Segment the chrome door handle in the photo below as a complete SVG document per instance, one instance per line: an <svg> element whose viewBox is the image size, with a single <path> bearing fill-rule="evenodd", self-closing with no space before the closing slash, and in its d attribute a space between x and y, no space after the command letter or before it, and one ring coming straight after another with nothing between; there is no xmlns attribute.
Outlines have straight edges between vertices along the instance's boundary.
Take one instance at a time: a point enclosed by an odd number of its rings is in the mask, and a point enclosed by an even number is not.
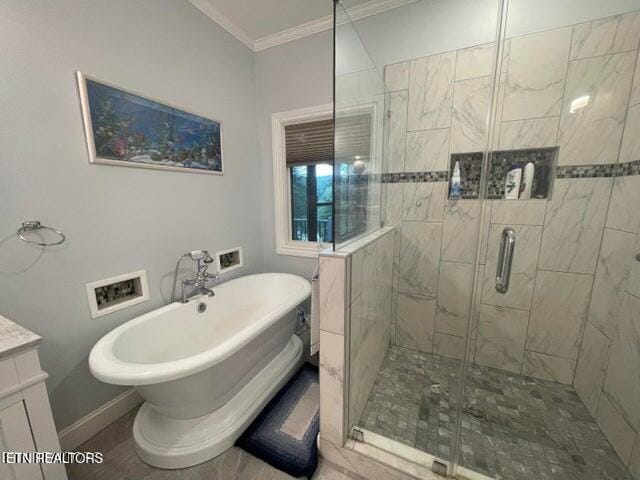
<svg viewBox="0 0 640 480"><path fill-rule="evenodd" d="M502 233L497 265L495 288L499 293L505 293L508 291L512 262L516 239L514 230L507 226Z"/></svg>

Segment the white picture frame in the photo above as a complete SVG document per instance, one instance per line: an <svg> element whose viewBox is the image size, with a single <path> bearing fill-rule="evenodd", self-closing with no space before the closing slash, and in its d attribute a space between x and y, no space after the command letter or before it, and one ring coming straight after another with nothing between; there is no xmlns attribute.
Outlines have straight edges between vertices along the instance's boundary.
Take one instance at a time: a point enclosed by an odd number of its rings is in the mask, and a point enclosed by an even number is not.
<svg viewBox="0 0 640 480"><path fill-rule="evenodd" d="M224 175L224 136L222 122L201 114L191 112L163 101L146 96L120 87L96 78L86 75L80 71L76 71L76 76L78 87L82 116L89 159L89 163L149 169L164 170L215 175ZM214 165L211 169L154 162L150 159L128 160L101 157L97 152L88 89L86 81L90 81L139 99L174 111L178 114L194 117L196 119L217 124L219 131L219 169ZM160 159L159 162L169 162L169 160Z"/></svg>

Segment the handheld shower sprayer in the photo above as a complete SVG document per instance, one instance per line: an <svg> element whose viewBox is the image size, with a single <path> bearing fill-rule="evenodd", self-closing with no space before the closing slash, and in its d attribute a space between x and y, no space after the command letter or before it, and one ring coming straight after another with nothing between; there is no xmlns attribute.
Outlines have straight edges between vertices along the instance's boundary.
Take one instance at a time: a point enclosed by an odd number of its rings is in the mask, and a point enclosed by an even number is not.
<svg viewBox="0 0 640 480"><path fill-rule="evenodd" d="M188 257L194 261L198 261L202 260L205 263L212 263L213 259L210 255L207 250L194 250L183 255L181 258Z"/></svg>

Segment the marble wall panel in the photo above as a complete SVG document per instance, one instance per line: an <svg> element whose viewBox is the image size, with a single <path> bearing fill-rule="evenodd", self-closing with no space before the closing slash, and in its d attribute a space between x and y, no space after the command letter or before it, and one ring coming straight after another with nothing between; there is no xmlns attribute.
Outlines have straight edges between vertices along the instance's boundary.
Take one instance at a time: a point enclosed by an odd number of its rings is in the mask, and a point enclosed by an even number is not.
<svg viewBox="0 0 640 480"><path fill-rule="evenodd" d="M622 414L626 421L636 430L640 429L640 385L640 299L627 293L623 305L624 311L621 316L619 328L620 332L619 338L613 343L604 384L604 391L612 402Z"/></svg>
<svg viewBox="0 0 640 480"><path fill-rule="evenodd" d="M386 99L387 108L386 129L386 136L384 144L384 156L387 172L400 172L404 171L405 156L405 150L407 134L407 109L408 95L407 91L391 92Z"/></svg>
<svg viewBox="0 0 640 480"><path fill-rule="evenodd" d="M481 305L481 309L478 330L476 354L476 363L517 373L521 372L525 346L527 324L529 317L528 311L489 305Z"/></svg>
<svg viewBox="0 0 640 480"><path fill-rule="evenodd" d="M556 146L557 142L557 135L560 117L552 117L521 120L515 120L501 123L500 127L498 149L503 150L509 150L535 148L550 147Z"/></svg>
<svg viewBox="0 0 640 480"><path fill-rule="evenodd" d="M636 12L600 19L575 25L573 31L570 59L574 60L628 51L637 49L640 41L640 13Z"/></svg>
<svg viewBox="0 0 640 480"><path fill-rule="evenodd" d="M485 76L455 82L452 111L451 128L451 140L450 149L451 153L483 151L487 146L486 133L486 125L493 83L493 76Z"/></svg>
<svg viewBox="0 0 640 480"><path fill-rule="evenodd" d="M448 171L449 157L450 128L441 129L417 131L407 133L405 172Z"/></svg>
<svg viewBox="0 0 640 480"><path fill-rule="evenodd" d="M558 165L584 165L617 163L620 145L636 59L636 52L627 52L574 61L570 63L564 96L564 100L558 136L559 154ZM588 95L588 104L582 108L572 108L572 101Z"/></svg>
<svg viewBox="0 0 640 480"><path fill-rule="evenodd" d="M409 83L409 72L410 62L401 62L395 64L387 65L384 70L384 80L387 91L391 91L404 90L408 89Z"/></svg>
<svg viewBox="0 0 640 480"><path fill-rule="evenodd" d="M493 65L495 53L495 43L487 43L458 50L456 60L455 81L457 81L493 75Z"/></svg>
<svg viewBox="0 0 640 480"><path fill-rule="evenodd" d="M560 115L565 82L572 31L571 27L561 28L523 36L511 38L508 62L506 65L507 73L502 121L529 119Z"/></svg>
<svg viewBox="0 0 640 480"><path fill-rule="evenodd" d="M623 417L606 395L602 395L595 418L597 423L621 459L626 463L630 456L632 450L635 437L635 432Z"/></svg>
<svg viewBox="0 0 640 480"><path fill-rule="evenodd" d="M527 349L537 352L575 360L578 356L588 309L593 280L593 275L576 274L538 270L535 285L532 309L527 337Z"/></svg>
<svg viewBox="0 0 640 480"><path fill-rule="evenodd" d="M438 285L438 275L442 234L442 223L409 222L402 222L399 282L399 292L412 293L432 298L436 298Z"/></svg>
<svg viewBox="0 0 640 480"><path fill-rule="evenodd" d="M472 263L475 261L474 252L477 240L475 235L480 207L480 202L477 200L447 200L443 227L442 250L442 260L446 261L462 263Z"/></svg>
<svg viewBox="0 0 640 480"><path fill-rule="evenodd" d="M611 340L615 341L618 336L618 330L625 293L624 289L630 264L634 253L635 235L607 228L604 233L598 261L593 290L589 310L589 321Z"/></svg>
<svg viewBox="0 0 640 480"><path fill-rule="evenodd" d="M602 391L610 352L611 343L607 337L590 323L587 323L584 334L580 354L578 360L574 382L574 386L581 399L591 414L595 416Z"/></svg>
<svg viewBox="0 0 640 480"><path fill-rule="evenodd" d="M398 293L398 305L396 329L396 345L428 353L433 352L433 342L434 326L436 310L436 300L410 294L402 293Z"/></svg>
<svg viewBox="0 0 640 480"><path fill-rule="evenodd" d="M570 385L572 384L574 376L576 361L560 357L529 351L525 351L522 374L544 380Z"/></svg>
<svg viewBox="0 0 640 480"><path fill-rule="evenodd" d="M606 223L606 227L632 233L638 233L640 225L640 175L617 177L614 181ZM639 129L635 134L639 137L638 133Z"/></svg>
<svg viewBox="0 0 640 480"><path fill-rule="evenodd" d="M408 122L408 130L424 130L451 127L451 111L456 55L455 51L427 57L411 61L410 72Z"/></svg>
<svg viewBox="0 0 640 480"><path fill-rule="evenodd" d="M435 318L435 331L441 333L462 337L466 335L466 330L468 322L472 289L472 278L473 266L469 264L448 262L441 262L440 267L436 317Z"/></svg>
<svg viewBox="0 0 640 480"><path fill-rule="evenodd" d="M438 182L416 183L410 183L404 183L403 220L409 221L436 222L442 222L444 218L445 201L449 185L445 182Z"/></svg>
<svg viewBox="0 0 640 480"><path fill-rule="evenodd" d="M543 235L539 267L543 269L576 273L594 274L608 206L608 201L613 180L609 178L582 178L580 179L556 179L552 199L548 202Z"/></svg>

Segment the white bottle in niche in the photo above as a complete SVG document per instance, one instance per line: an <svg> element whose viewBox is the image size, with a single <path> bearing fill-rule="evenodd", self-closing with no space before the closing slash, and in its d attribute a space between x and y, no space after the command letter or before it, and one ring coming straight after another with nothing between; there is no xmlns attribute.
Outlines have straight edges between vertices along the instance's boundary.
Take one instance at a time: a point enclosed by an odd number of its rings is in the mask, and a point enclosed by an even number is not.
<svg viewBox="0 0 640 480"><path fill-rule="evenodd" d="M451 180L450 191L450 195L449 195L451 199L459 199L461 196L461 174L460 170L459 161L456 161L454 168L453 173Z"/></svg>
<svg viewBox="0 0 640 480"><path fill-rule="evenodd" d="M522 181L520 194L519 199L530 199L532 194L532 186L534 178L535 172L535 167L533 162L528 162L524 168L522 176Z"/></svg>
<svg viewBox="0 0 640 480"><path fill-rule="evenodd" d="M521 180L522 178L522 168L520 164L513 164L507 174L505 184L505 199L518 199L519 197Z"/></svg>

